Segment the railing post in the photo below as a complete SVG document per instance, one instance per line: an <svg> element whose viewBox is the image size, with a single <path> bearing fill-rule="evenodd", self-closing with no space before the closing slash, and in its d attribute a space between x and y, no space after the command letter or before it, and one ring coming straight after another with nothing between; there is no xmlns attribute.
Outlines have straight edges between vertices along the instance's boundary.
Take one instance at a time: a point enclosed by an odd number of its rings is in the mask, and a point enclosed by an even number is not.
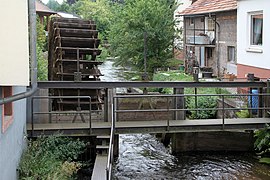
<svg viewBox="0 0 270 180"><path fill-rule="evenodd" d="M199 77L198 79L199 72L199 68L197 67L193 67L193 78L194 82L199 82ZM195 86L194 90L195 98L195 106L196 112L195 110L196 114L197 117L198 112L197 108L198 110L198 104L197 100L198 102L197 97L197 89Z"/></svg>
<svg viewBox="0 0 270 180"><path fill-rule="evenodd" d="M34 121L33 112L33 108L34 106L33 105L34 97L31 97L31 111L30 109L31 113L31 134L32 138L34 134Z"/></svg>
<svg viewBox="0 0 270 180"><path fill-rule="evenodd" d="M92 132L92 123L91 112L92 111L91 107L92 109L91 104L91 97L89 97L89 133L91 136Z"/></svg>
<svg viewBox="0 0 270 180"><path fill-rule="evenodd" d="M263 108L263 103L264 105L263 100L264 99L263 96L260 94L263 94L263 88L259 88L258 91L258 95L259 93L258 98L258 117L261 118L263 117L263 109L259 109L262 108Z"/></svg>
<svg viewBox="0 0 270 180"><path fill-rule="evenodd" d="M114 102L113 93L113 89L107 89L107 113L106 118L107 116L106 122L110 122L108 121L111 120L113 115L112 105Z"/></svg>
<svg viewBox="0 0 270 180"><path fill-rule="evenodd" d="M250 109L248 109L250 117L252 118L253 114L252 113L253 109L252 104L253 104L252 100L253 102L252 93L252 88L249 88L249 99L248 97L249 101L248 104L248 108L252 108ZM248 73L247 77L249 82L254 82L254 74L250 73Z"/></svg>
<svg viewBox="0 0 270 180"><path fill-rule="evenodd" d="M108 121L108 111L109 107L108 98L109 100L108 95L108 88L105 88L104 104L104 122Z"/></svg>
<svg viewBox="0 0 270 180"><path fill-rule="evenodd" d="M52 114L50 113L52 110L52 102L50 97L48 98L49 110L49 123L52 123Z"/></svg>
<svg viewBox="0 0 270 180"><path fill-rule="evenodd" d="M225 109L224 105L225 107L225 103L224 100L225 102L224 98L225 100L224 95L222 95L222 128L224 131L225 127Z"/></svg>

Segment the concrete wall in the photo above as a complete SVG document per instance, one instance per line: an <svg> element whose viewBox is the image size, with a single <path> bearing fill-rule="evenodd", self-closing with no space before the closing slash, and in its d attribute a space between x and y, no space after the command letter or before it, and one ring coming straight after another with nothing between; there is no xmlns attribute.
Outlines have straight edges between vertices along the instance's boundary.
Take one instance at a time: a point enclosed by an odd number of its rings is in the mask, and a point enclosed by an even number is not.
<svg viewBox="0 0 270 180"><path fill-rule="evenodd" d="M269 9L270 5L270 0L238 0L238 15L237 19L238 23L237 28L238 34L237 39L238 53L237 51L238 64L242 66L238 66L238 77L242 77L248 73L253 73L257 76L264 78L269 78L270 74L270 43L269 38L270 40L270 27L268 23L270 19L270 13ZM250 22L250 13L255 12L263 12L263 41L262 45L250 45L250 31L251 27ZM263 73L258 73L262 70L260 68L267 70Z"/></svg>
<svg viewBox="0 0 270 180"><path fill-rule="evenodd" d="M254 142L253 133L241 132L233 132L222 131L218 132L204 132L182 133L176 133L172 135L172 152L175 153L193 151L253 151L253 146Z"/></svg>
<svg viewBox="0 0 270 180"><path fill-rule="evenodd" d="M1 130L0 136L0 179L3 180L13 180L17 179L17 176L16 169L18 165L21 155L23 149L24 149L25 145L26 114L26 100L25 99L21 100L20 100L13 103L13 121L9 126L4 133ZM13 87L13 94L17 94L18 93L23 92L27 89L24 87ZM1 129L2 129L2 120L3 122L2 115L0 118ZM1 115L3 110L1 106L0 111ZM2 94L2 88L0 88L1 93L0 94Z"/></svg>

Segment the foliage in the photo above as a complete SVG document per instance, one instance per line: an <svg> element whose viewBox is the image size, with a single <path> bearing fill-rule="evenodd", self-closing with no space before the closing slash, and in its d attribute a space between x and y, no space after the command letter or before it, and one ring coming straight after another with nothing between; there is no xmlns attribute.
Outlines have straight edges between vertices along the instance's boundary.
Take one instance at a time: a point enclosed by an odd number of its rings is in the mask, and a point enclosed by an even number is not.
<svg viewBox="0 0 270 180"><path fill-rule="evenodd" d="M91 19L95 21L97 25L97 28L99 32L106 40L107 36L107 32L109 29L109 27L112 23L113 11L114 6L111 5L108 0L98 0L94 1L84 0L80 0L73 4L73 12L79 15L84 19Z"/></svg>
<svg viewBox="0 0 270 180"><path fill-rule="evenodd" d="M39 82L40 81L49 79L48 78L48 62L44 55L44 53L43 51L47 48L45 47L46 41L46 36L44 28L44 26L39 22L39 18L37 18L37 43L36 47L37 59L37 64L38 70L37 74Z"/></svg>
<svg viewBox="0 0 270 180"><path fill-rule="evenodd" d="M262 156L261 160L259 161L265 163L270 164L269 158L270 156L270 127L268 124L264 129L255 131L254 137L255 135L256 140L254 144L255 149L258 153L258 154Z"/></svg>
<svg viewBox="0 0 270 180"><path fill-rule="evenodd" d="M41 48L41 50L45 50L47 48L45 47L46 41L46 36L45 32L44 27L40 22L39 17L37 17L36 28L37 26L37 46Z"/></svg>
<svg viewBox="0 0 270 180"><path fill-rule="evenodd" d="M250 114L248 110L243 110L236 112L237 117L240 118L249 118L250 116Z"/></svg>
<svg viewBox="0 0 270 180"><path fill-rule="evenodd" d="M192 81L192 77L191 76L179 71L159 71L161 72L156 72L153 76L153 81ZM166 94L171 94L173 93L173 89L171 88L149 88L150 91L158 92Z"/></svg>
<svg viewBox="0 0 270 180"><path fill-rule="evenodd" d="M60 4L55 0L49 0L47 4L46 5L51 9L57 12L59 11L62 12L72 13L72 6L71 6L65 1L64 1Z"/></svg>
<svg viewBox="0 0 270 180"><path fill-rule="evenodd" d="M40 46L37 46L36 52L37 54L37 65L38 73L37 71L38 81L43 81L48 79L48 62L45 58L44 56L44 52L42 50Z"/></svg>
<svg viewBox="0 0 270 180"><path fill-rule="evenodd" d="M116 64L119 65L133 67L132 68L141 72L144 70L144 38L146 34L147 58L147 72L151 75L157 68L166 66L168 59L172 58L172 49L174 33L174 28L173 13L175 9L174 3L172 1L164 0L126 0L124 4L115 5L114 12L114 18L110 27L109 39L112 55L118 57Z"/></svg>
<svg viewBox="0 0 270 180"><path fill-rule="evenodd" d="M188 96L185 98L186 102L186 106L189 110L190 109L187 113L188 117L192 119L204 119L215 118L216 114L216 110L201 110L195 111L191 109L195 109L195 100L194 96ZM192 81L193 77L184 73L180 71L170 71L166 72L156 72L153 77L154 82L155 81ZM201 96L197 98L197 108L216 108L217 106L217 96ZM215 88L197 88L197 94L217 94L217 89ZM170 88L162 88L156 89L158 88L153 88L149 90L151 90L157 92L168 94L172 94L174 89ZM185 92L183 92L187 95L191 95L195 94L195 92L194 88L185 88Z"/></svg>
<svg viewBox="0 0 270 180"><path fill-rule="evenodd" d="M100 61L104 61L108 58L106 57L109 57L109 53L107 48L103 47L100 47L102 48L98 48L102 50L101 55L97 57L97 60Z"/></svg>
<svg viewBox="0 0 270 180"><path fill-rule="evenodd" d="M81 164L77 162L73 162L79 157L77 156L85 150L86 144L81 141L72 139L67 137L60 137L60 135L54 135L46 137L44 136L39 137L34 141L29 141L28 145L28 149L23 153L21 161L19 165L19 171L20 179L68 179L75 173L76 173L81 166Z"/></svg>
<svg viewBox="0 0 270 180"><path fill-rule="evenodd" d="M212 96L200 96L202 97L197 97L197 108L195 105L195 97L190 97L186 98L186 102L188 109L195 109L200 108L205 109L209 108L214 108L214 109L210 110L190 110L190 114L189 118L194 119L206 119L215 118L216 114L216 110L215 109L217 107L217 98Z"/></svg>

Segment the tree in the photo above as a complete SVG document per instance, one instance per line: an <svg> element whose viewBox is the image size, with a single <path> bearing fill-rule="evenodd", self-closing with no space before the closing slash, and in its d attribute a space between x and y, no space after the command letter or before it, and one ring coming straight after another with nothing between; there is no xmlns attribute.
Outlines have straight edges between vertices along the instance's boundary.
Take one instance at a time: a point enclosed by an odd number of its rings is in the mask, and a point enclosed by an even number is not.
<svg viewBox="0 0 270 180"><path fill-rule="evenodd" d="M173 13L175 9L175 5L173 1L165 0L126 0L124 4L118 4L111 28L109 41L111 46L111 51L115 57L117 57L116 65L130 66L141 72L144 68L144 34L147 33L147 39L146 43L147 49L147 71L150 75L154 72L156 68L164 67L172 56L173 41L174 35L174 26Z"/></svg>
<svg viewBox="0 0 270 180"><path fill-rule="evenodd" d="M109 27L112 22L111 20L113 15L111 10L112 8L110 2L107 0L98 0L94 1L84 0L80 0L73 4L73 10L74 8L76 14L80 15L83 19L91 19L95 21L97 25L97 28L100 34L106 38Z"/></svg>
<svg viewBox="0 0 270 180"><path fill-rule="evenodd" d="M57 11L60 6L60 4L55 0L49 0L47 4L46 5L51 9L55 11Z"/></svg>

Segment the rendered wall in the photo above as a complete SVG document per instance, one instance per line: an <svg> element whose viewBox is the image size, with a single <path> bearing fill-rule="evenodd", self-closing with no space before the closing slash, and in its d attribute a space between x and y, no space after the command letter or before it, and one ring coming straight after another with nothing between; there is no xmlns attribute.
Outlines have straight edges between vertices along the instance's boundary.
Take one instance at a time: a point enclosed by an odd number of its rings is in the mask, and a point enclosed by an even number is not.
<svg viewBox="0 0 270 180"><path fill-rule="evenodd" d="M270 28L269 24L270 18L270 13L269 9L270 5L270 0L238 0L237 29L237 56L238 64L247 66L251 66L259 68L270 69L270 40L269 42L270 36ZM249 38L250 28L248 12L255 12L257 11L263 11L263 42L262 46L253 47L249 45L250 37ZM238 66L238 72L239 76L243 74L250 73L255 73L255 77L257 72L246 72L246 69L240 68L243 66ZM251 70L253 69L248 69Z"/></svg>
<svg viewBox="0 0 270 180"><path fill-rule="evenodd" d="M24 149L25 145L25 140L26 116L26 99L22 99L24 100L20 100L13 103L13 120L12 124L8 127L4 133L1 130L0 135L0 179L3 180L14 180L18 179L16 170L21 156L22 150ZM14 87L13 90L13 94L23 92L27 89L24 87ZM0 114L2 114L2 106L0 106ZM0 86L0 94L2 94L2 89ZM0 116L0 122L2 122L2 116ZM0 126L2 130L2 123L0 123Z"/></svg>
<svg viewBox="0 0 270 180"><path fill-rule="evenodd" d="M0 43L0 85L10 85L25 86L29 85L29 65L28 30L28 5L27 0L1 0L0 13L1 18Z"/></svg>

